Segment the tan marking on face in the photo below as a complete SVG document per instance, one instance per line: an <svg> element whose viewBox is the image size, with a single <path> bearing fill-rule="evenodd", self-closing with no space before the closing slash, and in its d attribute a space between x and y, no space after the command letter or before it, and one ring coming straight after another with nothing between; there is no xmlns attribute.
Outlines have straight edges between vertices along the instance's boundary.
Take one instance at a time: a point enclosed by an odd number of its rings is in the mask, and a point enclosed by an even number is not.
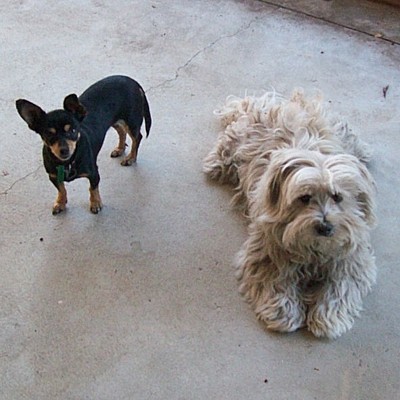
<svg viewBox="0 0 400 400"><path fill-rule="evenodd" d="M55 128L49 128L48 131L53 134L57 134L55 133L57 132Z"/></svg>
<svg viewBox="0 0 400 400"><path fill-rule="evenodd" d="M67 140L67 144L70 151L70 154L73 154L76 148L77 142L78 141L71 140Z"/></svg>
<svg viewBox="0 0 400 400"><path fill-rule="evenodd" d="M64 131L67 132L70 130L71 126L70 124L66 124L64 127Z"/></svg>
<svg viewBox="0 0 400 400"><path fill-rule="evenodd" d="M49 147L51 151L57 158L61 159L60 156L60 147L58 142L54 143L53 145L49 146Z"/></svg>

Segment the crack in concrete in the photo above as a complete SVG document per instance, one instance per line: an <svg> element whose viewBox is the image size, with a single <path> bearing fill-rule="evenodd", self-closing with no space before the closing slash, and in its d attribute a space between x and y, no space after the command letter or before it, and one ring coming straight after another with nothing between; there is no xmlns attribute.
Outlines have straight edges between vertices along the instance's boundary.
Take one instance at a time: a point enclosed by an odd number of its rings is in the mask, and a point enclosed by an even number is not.
<svg viewBox="0 0 400 400"><path fill-rule="evenodd" d="M301 15L321 21L332 25L350 30L359 33L364 34L375 39L387 42L393 45L400 45L400 42L380 35L376 33L372 33L362 29L345 24L335 21L329 19L323 16L315 15L309 12L304 11L272 1L264 0L260 0L265 4L276 7L279 9L285 10Z"/></svg>
<svg viewBox="0 0 400 400"><path fill-rule="evenodd" d="M234 37L247 30L260 18L256 17L232 34L228 35L222 35L212 42L195 53L182 65L177 68L175 72L175 76L173 78L167 79L157 85L149 87L146 91L147 93L160 88L168 84L176 81L180 76L180 72L190 65L194 59L195 59L201 54L215 45L222 40ZM337 26L360 33L388 42L395 45L399 45L400 43L384 37L377 37L377 36L362 30L336 22L329 20L323 17L316 16L306 12L297 10L288 6L285 6L275 2L266 0L260 0L265 4L275 7L274 12L281 10L286 10L328 23Z"/></svg>
<svg viewBox="0 0 400 400"><path fill-rule="evenodd" d="M203 53L207 50L211 48L219 42L223 40L228 38L232 38L249 29L253 23L254 23L260 18L255 17L235 32L229 35L223 35L219 37L198 51L194 54L182 65L177 68L175 72L175 76L173 78L167 79L159 84L158 85L149 87L146 91L146 93L157 89L177 80L180 76L180 72L190 65L199 55Z"/></svg>
<svg viewBox="0 0 400 400"><path fill-rule="evenodd" d="M33 175L38 172L38 170L43 166L39 165L35 170L20 178L15 181L5 190L1 192L0 191L0 195L6 195L12 190L15 185L24 180L30 176Z"/></svg>

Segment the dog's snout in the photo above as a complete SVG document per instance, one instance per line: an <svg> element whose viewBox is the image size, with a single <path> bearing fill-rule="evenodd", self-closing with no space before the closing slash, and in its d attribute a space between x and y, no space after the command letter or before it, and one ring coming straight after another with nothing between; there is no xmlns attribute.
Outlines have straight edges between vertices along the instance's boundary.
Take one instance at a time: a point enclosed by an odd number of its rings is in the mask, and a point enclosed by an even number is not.
<svg viewBox="0 0 400 400"><path fill-rule="evenodd" d="M334 226L330 223L326 221L318 223L315 227L315 230L318 235L328 237L332 236L334 231Z"/></svg>
<svg viewBox="0 0 400 400"><path fill-rule="evenodd" d="M67 147L61 147L60 150L60 156L63 158L68 158L69 156L69 148Z"/></svg>

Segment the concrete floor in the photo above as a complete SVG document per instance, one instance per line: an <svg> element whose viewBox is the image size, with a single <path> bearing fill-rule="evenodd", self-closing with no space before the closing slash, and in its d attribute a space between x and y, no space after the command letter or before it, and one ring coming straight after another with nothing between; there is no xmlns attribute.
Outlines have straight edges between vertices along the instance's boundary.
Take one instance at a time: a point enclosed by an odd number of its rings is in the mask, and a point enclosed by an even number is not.
<svg viewBox="0 0 400 400"><path fill-rule="evenodd" d="M400 9L374 2L350 0L335 1L135 0L53 2L49 0L14 0L0 4L0 34L3 39L0 54L0 95L2 135L0 157L0 240L1 268L0 291L0 399L71 399L128 400L135 399L277 399L282 400L397 399L399 391L400 329L400 274L399 270L400 122ZM371 169L378 183L378 214L380 222L372 237L380 270L378 283L365 303L365 310L351 331L336 341L318 340L303 330L289 335L268 333L238 294L231 260L246 236L245 220L230 208L231 188L209 184L202 175L201 163L217 134L212 112L230 94L257 93L272 86L284 94L299 85L307 90L321 89L333 110L342 114L375 151ZM14 109L15 98L25 97L48 109L59 108L66 93L81 92L90 84L108 74L127 73L144 85L155 121L149 139L143 141L137 165L125 169L108 156L118 137L110 131L99 159L101 191L105 207L99 216L88 212L88 183L84 179L69 184L69 211L56 217L50 215L55 192L42 167L40 138L28 129Z"/></svg>

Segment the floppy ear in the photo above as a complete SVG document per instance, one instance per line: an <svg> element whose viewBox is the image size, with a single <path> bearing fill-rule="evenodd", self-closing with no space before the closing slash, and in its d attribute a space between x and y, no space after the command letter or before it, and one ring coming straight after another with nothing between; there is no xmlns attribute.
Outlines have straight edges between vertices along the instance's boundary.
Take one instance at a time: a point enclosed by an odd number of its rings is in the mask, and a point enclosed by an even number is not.
<svg viewBox="0 0 400 400"><path fill-rule="evenodd" d="M353 196L357 203L357 208L362 214L362 218L368 226L374 226L376 218L374 212L375 204L374 200L376 188L374 180L367 168L359 159L352 155L346 154L339 154L328 158L325 165L335 176L335 180L349 192Z"/></svg>
<svg viewBox="0 0 400 400"><path fill-rule="evenodd" d="M64 100L63 106L65 110L71 112L75 117L78 121L82 121L86 115L88 113L87 112L84 106L80 103L78 98L76 94L71 94L67 96L66 96Z"/></svg>
<svg viewBox="0 0 400 400"><path fill-rule="evenodd" d="M282 214L285 210L285 201L282 200L286 197L284 191L286 182L289 177L298 167L297 165L287 165L281 157L274 158L263 174L257 186L253 204L252 205L255 215L266 217L268 214L268 222L276 221L280 219Z"/></svg>
<svg viewBox="0 0 400 400"><path fill-rule="evenodd" d="M282 170L282 168L274 168L274 170L268 183L267 203L271 206L275 207L278 203L280 198L281 188L282 183L284 178Z"/></svg>
<svg viewBox="0 0 400 400"><path fill-rule="evenodd" d="M38 106L28 101L23 99L16 100L16 107L19 114L25 121L28 125L30 129L38 133L42 133L45 128L46 124L46 113Z"/></svg>
<svg viewBox="0 0 400 400"><path fill-rule="evenodd" d="M374 210L375 206L374 198L376 189L375 182L372 176L365 165L359 162L357 162L358 167L360 172L361 178L359 182L361 192L357 196L357 202L359 206L365 217L365 220L369 226L374 226L376 222L376 218Z"/></svg>
<svg viewBox="0 0 400 400"><path fill-rule="evenodd" d="M291 174L300 167L296 164L288 166L284 164L282 165L276 164L272 166L270 173L270 178L268 182L267 204L272 207L278 207L282 194L282 186Z"/></svg>

